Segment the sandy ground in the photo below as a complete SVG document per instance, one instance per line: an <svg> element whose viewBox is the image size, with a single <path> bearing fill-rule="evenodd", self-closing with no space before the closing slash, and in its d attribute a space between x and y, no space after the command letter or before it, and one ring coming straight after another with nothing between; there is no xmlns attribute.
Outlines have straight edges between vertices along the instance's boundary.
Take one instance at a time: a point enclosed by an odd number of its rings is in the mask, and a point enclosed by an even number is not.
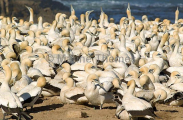
<svg viewBox="0 0 183 120"><path fill-rule="evenodd" d="M117 120L117 118L115 116L115 111L116 109L115 104L104 104L104 109L100 110L99 107L94 108L94 106L88 105L79 105L71 104L63 105L60 101L58 97L52 97L48 98L40 98L37 102L33 109L31 110L28 109L27 113L31 115L33 118L33 120ZM154 118L157 120L183 120L183 107L175 107L159 104L156 105L158 111L154 113L160 118ZM80 111L88 113L86 118L69 118L66 114L70 111ZM0 119L2 119L1 116L2 116L2 112L0 112ZM6 118L11 119L11 116L7 116Z"/></svg>

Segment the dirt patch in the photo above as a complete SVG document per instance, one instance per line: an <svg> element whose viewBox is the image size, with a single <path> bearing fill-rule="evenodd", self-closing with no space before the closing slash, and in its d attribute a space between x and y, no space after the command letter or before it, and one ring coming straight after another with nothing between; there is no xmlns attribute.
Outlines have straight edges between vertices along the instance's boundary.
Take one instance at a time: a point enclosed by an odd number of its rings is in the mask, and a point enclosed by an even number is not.
<svg viewBox="0 0 183 120"><path fill-rule="evenodd" d="M28 108L27 114L28 112L33 118L33 120L85 120L83 119L90 120L117 120L117 118L115 116L115 111L116 109L115 104L104 104L104 109L100 110L99 107L95 107L91 105L83 105L69 104L63 105L60 101L58 97L52 97L48 98L40 98L34 106L35 107L31 110ZM183 108L181 107L176 107L159 104L156 105L158 111L154 113L159 117L155 119L157 120L179 120L183 119ZM85 118L69 118L68 119L67 114L70 111L79 111L83 112L87 114L87 117ZM7 116L6 118L11 118L11 116ZM2 116L2 112L0 112L0 116L1 116ZM0 117L0 118L1 120L2 118Z"/></svg>

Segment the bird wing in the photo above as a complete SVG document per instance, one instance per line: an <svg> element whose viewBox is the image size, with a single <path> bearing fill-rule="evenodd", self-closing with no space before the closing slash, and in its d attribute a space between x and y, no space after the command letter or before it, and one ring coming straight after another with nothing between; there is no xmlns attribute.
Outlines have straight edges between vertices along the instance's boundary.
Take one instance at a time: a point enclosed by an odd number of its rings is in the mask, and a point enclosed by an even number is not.
<svg viewBox="0 0 183 120"><path fill-rule="evenodd" d="M108 92L113 86L113 84L111 82L107 81L102 83L103 84L103 88L100 88L99 90L99 94L104 94Z"/></svg>
<svg viewBox="0 0 183 120"><path fill-rule="evenodd" d="M19 107L22 108L22 104L20 102L17 98L18 98L14 93L8 92L4 92L2 93L1 91L0 96L0 104L3 106L11 108L15 108Z"/></svg>
<svg viewBox="0 0 183 120"><path fill-rule="evenodd" d="M41 90L42 91L40 87L35 87L33 88L28 92L23 93L19 98L22 103L28 103L32 102L33 99L41 94Z"/></svg>
<svg viewBox="0 0 183 120"><path fill-rule="evenodd" d="M30 91L36 86L37 82L32 82L32 83L25 87L16 94L17 96L21 96L21 95Z"/></svg>
<svg viewBox="0 0 183 120"><path fill-rule="evenodd" d="M177 83L175 84L170 86L170 88L175 90L183 92L183 83Z"/></svg>
<svg viewBox="0 0 183 120"><path fill-rule="evenodd" d="M5 74L2 70L0 73L0 82L2 82L3 81L5 77Z"/></svg>
<svg viewBox="0 0 183 120"><path fill-rule="evenodd" d="M14 94L16 93L10 92L14 99L16 103L19 108L23 108L21 103L17 95Z"/></svg>
<svg viewBox="0 0 183 120"><path fill-rule="evenodd" d="M147 109L152 108L151 104L143 100L139 99L135 97L131 97L126 101L125 102L123 101L122 100L123 104L123 105L127 111L142 111Z"/></svg>
<svg viewBox="0 0 183 120"><path fill-rule="evenodd" d="M77 71L73 73L74 79L74 80L78 81L82 81L87 79L88 73L87 73L83 71Z"/></svg>
<svg viewBox="0 0 183 120"><path fill-rule="evenodd" d="M84 96L84 89L75 87L71 88L67 91L65 93L65 97L71 99L73 99L77 97L78 98Z"/></svg>

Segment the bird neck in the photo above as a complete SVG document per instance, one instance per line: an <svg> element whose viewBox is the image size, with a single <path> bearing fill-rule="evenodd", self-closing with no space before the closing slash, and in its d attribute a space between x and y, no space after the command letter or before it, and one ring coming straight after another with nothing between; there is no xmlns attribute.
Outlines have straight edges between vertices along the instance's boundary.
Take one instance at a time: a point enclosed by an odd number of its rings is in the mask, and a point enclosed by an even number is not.
<svg viewBox="0 0 183 120"><path fill-rule="evenodd" d="M22 75L27 75L27 70L28 68L25 64L21 64L21 69Z"/></svg>
<svg viewBox="0 0 183 120"><path fill-rule="evenodd" d="M175 44L174 53L178 53L179 47L179 45L180 43L178 39L177 42Z"/></svg>
<svg viewBox="0 0 183 120"><path fill-rule="evenodd" d="M68 87L70 88L74 86L74 82L75 81L72 80L68 81L67 86Z"/></svg>
<svg viewBox="0 0 183 120"><path fill-rule="evenodd" d="M122 38L120 41L120 46L126 49L126 42L125 38Z"/></svg>
<svg viewBox="0 0 183 120"><path fill-rule="evenodd" d="M40 18L38 24L38 29L43 29L42 22L42 18Z"/></svg>
<svg viewBox="0 0 183 120"><path fill-rule="evenodd" d="M30 17L29 22L33 22L33 13L34 15L33 10L31 11L30 9L29 13L30 11Z"/></svg>
<svg viewBox="0 0 183 120"><path fill-rule="evenodd" d="M53 23L50 29L50 32L55 32L56 24L55 22L54 25Z"/></svg>
<svg viewBox="0 0 183 120"><path fill-rule="evenodd" d="M6 34L6 31L5 30L1 30L1 37L4 38L5 38Z"/></svg>
<svg viewBox="0 0 183 120"><path fill-rule="evenodd" d="M4 81L8 83L10 82L8 81L10 81L12 76L12 72L10 68L9 67L6 71L5 69L5 73L6 73Z"/></svg>
<svg viewBox="0 0 183 120"><path fill-rule="evenodd" d="M8 82L4 81L3 83L2 81L2 84L0 88L0 91L11 91L9 86Z"/></svg>
<svg viewBox="0 0 183 120"><path fill-rule="evenodd" d="M134 82L132 83L131 84L128 89L127 92L127 93L132 94L134 93L135 87L135 83Z"/></svg>
<svg viewBox="0 0 183 120"><path fill-rule="evenodd" d="M14 30L12 30L10 37L10 39L15 39L16 38L16 34Z"/></svg>

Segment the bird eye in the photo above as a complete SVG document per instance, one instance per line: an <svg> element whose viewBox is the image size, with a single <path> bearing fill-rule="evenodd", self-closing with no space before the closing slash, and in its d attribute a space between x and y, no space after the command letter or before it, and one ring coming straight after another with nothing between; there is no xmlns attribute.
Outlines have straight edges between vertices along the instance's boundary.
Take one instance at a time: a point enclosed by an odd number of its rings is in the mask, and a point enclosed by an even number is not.
<svg viewBox="0 0 183 120"><path fill-rule="evenodd" d="M93 69L96 67L94 66L90 67Z"/></svg>

